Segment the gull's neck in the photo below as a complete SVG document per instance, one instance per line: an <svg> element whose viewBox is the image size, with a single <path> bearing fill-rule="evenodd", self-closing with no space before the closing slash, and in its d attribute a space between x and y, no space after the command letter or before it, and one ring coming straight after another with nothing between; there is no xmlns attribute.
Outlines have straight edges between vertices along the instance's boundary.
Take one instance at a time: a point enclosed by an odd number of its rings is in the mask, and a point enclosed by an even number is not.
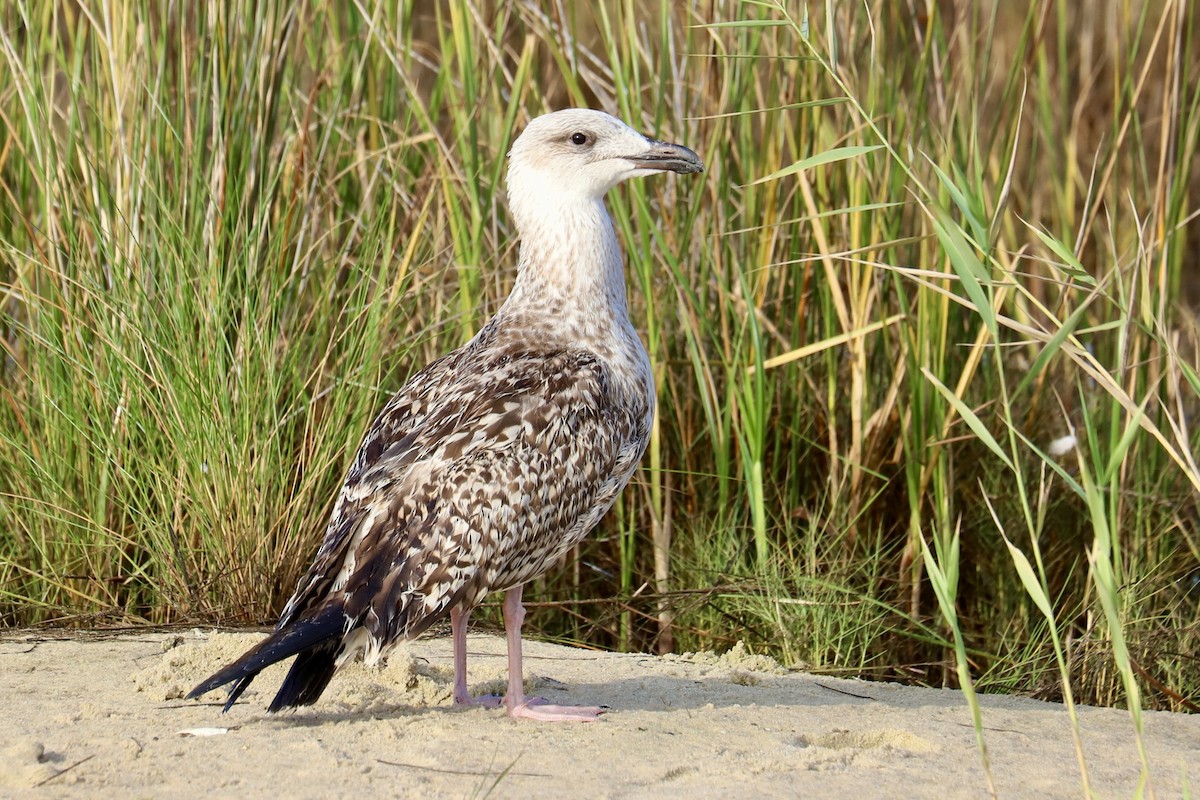
<svg viewBox="0 0 1200 800"><path fill-rule="evenodd" d="M622 258L612 222L602 198L572 198L548 192L532 198L528 193L511 198L513 215L521 241L517 280L500 313L523 316L530 313L547 315L564 334L585 339L633 335L628 316Z"/></svg>

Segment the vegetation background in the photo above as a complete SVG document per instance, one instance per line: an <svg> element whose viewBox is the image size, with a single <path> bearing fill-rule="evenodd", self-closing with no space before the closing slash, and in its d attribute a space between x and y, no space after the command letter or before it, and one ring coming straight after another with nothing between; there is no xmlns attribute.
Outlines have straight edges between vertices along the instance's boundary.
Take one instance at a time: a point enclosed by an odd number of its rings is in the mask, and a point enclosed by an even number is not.
<svg viewBox="0 0 1200 800"><path fill-rule="evenodd" d="M607 109L649 133L694 147L710 167L701 180L648 179L609 198L626 248L632 308L659 377L660 412L649 453L631 488L592 538L529 594L531 631L604 648L671 651L745 644L806 669L1087 702L1145 707L1196 711L1200 686L1200 526L1194 421L1200 393L1195 302L1200 251L1200 8L1183 0L1032 0L1028 2L543 2L266 0L201 3L6 0L0 7L0 625L270 622L312 556L348 462L373 414L410 373L471 335L503 298L515 275L516 243L503 201L504 154L526 119L571 104Z"/></svg>

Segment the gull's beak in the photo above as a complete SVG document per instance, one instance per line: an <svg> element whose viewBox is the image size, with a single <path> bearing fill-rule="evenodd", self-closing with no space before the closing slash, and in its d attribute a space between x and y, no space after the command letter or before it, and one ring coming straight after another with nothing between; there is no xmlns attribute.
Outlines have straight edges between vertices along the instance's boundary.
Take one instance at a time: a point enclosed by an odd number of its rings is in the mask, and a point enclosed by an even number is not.
<svg viewBox="0 0 1200 800"><path fill-rule="evenodd" d="M651 139L647 139L647 149L642 153L626 158L638 168L663 171L668 170L680 173L699 173L704 171L704 164L695 152L684 146Z"/></svg>

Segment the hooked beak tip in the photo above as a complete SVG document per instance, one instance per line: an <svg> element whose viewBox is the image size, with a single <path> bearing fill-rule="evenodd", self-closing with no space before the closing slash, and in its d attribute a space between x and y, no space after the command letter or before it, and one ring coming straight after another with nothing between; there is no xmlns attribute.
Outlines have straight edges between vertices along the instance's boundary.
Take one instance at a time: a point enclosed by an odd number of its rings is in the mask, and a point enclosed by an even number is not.
<svg viewBox="0 0 1200 800"><path fill-rule="evenodd" d="M661 171L671 171L682 174L703 173L705 169L703 162L695 152L681 145L649 139L649 147L644 153L628 158L637 168Z"/></svg>

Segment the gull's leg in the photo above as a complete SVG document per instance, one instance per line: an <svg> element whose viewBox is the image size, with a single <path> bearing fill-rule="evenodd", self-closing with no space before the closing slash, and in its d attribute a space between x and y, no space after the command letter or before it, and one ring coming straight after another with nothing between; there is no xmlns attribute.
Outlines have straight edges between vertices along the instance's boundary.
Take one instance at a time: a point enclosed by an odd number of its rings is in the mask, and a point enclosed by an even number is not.
<svg viewBox="0 0 1200 800"><path fill-rule="evenodd" d="M509 716L515 719L522 718L544 721L593 721L605 710L599 707L563 706L550 704L542 698L525 698L523 684L521 629L526 611L521 602L523 586L519 586L507 591L503 605L508 651L509 685L507 694L504 700Z"/></svg>
<svg viewBox="0 0 1200 800"><path fill-rule="evenodd" d="M493 695L475 698L470 695L467 685L466 668L466 637L470 610L465 610L458 606L451 608L452 633L455 675L453 693L453 701L455 705L481 705L496 707L500 705L500 698Z"/></svg>

